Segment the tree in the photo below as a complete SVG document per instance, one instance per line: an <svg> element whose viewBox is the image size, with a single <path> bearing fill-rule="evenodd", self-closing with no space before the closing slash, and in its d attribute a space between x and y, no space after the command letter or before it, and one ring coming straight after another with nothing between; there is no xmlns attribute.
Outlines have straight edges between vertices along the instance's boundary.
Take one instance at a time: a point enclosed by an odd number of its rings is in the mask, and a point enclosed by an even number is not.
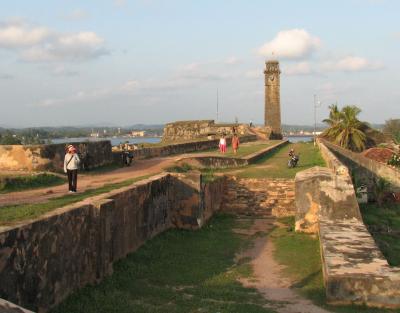
<svg viewBox="0 0 400 313"><path fill-rule="evenodd" d="M3 145L21 145L21 140L14 135L9 131L6 131L6 133L2 135L0 135L0 144Z"/></svg>
<svg viewBox="0 0 400 313"><path fill-rule="evenodd" d="M322 135L323 136L345 148L354 151L361 151L365 149L367 137L364 131L366 127L366 123L360 121L357 117L361 111L357 106L344 106L341 111L339 111L337 105L330 105L330 111L329 118L323 121L329 125L329 128L324 131Z"/></svg>
<svg viewBox="0 0 400 313"><path fill-rule="evenodd" d="M338 108L337 104L333 104L329 106L330 111L328 119L324 119L323 122L328 124L329 126L322 134L323 137L334 138L338 135L339 131L338 126L342 118L341 113Z"/></svg>
<svg viewBox="0 0 400 313"><path fill-rule="evenodd" d="M385 124L383 130L384 133L390 135L396 143L400 144L400 119L390 119L385 122Z"/></svg>

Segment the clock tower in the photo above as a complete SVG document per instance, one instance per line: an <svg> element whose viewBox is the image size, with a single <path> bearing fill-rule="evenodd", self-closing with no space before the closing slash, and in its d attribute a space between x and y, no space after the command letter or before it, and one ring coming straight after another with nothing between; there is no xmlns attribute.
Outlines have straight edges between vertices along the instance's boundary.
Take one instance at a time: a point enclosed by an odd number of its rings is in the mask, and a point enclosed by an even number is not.
<svg viewBox="0 0 400 313"><path fill-rule="evenodd" d="M266 67L264 72L265 76L265 126L271 129L270 139L282 139L281 128L280 98L280 73L279 62L275 60L271 60L266 62Z"/></svg>

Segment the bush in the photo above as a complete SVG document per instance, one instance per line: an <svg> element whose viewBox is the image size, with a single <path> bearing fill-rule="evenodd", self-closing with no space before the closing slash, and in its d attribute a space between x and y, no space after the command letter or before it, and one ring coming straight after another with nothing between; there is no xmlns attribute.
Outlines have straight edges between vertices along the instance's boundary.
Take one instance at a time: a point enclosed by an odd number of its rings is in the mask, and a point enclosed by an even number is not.
<svg viewBox="0 0 400 313"><path fill-rule="evenodd" d="M397 167L399 167L400 169L400 154L395 154L395 152L389 160L388 160L387 164L390 165Z"/></svg>

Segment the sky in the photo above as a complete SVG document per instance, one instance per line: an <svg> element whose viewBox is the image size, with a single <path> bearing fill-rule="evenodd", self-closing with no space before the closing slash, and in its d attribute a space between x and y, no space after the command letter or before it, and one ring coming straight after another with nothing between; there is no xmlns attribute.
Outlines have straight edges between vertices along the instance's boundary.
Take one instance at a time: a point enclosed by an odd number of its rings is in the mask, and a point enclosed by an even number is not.
<svg viewBox="0 0 400 313"><path fill-rule="evenodd" d="M360 119L373 123L382 123L391 118L400 118L400 42L399 1L379 0L296 1L242 0L58 0L14 1L3 1L0 16L0 126L12 127L101 125L108 126L126 126L134 124L160 124L178 120L217 119L217 92L219 121L228 122L232 121L263 123L264 109L264 80L263 73L266 59L279 59L281 71L281 106L282 122L286 124L309 125L314 124L314 94L317 100L317 120L327 117L329 104L356 105L362 109Z"/></svg>

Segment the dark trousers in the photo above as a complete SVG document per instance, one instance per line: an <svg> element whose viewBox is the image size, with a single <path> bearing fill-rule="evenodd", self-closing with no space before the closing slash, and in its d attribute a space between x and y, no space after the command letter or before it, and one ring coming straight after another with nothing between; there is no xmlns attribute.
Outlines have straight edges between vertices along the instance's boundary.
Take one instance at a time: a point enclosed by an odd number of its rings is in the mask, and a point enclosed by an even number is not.
<svg viewBox="0 0 400 313"><path fill-rule="evenodd" d="M69 187L69 191L73 191L76 192L77 190L77 182L78 170L67 170L68 181Z"/></svg>

